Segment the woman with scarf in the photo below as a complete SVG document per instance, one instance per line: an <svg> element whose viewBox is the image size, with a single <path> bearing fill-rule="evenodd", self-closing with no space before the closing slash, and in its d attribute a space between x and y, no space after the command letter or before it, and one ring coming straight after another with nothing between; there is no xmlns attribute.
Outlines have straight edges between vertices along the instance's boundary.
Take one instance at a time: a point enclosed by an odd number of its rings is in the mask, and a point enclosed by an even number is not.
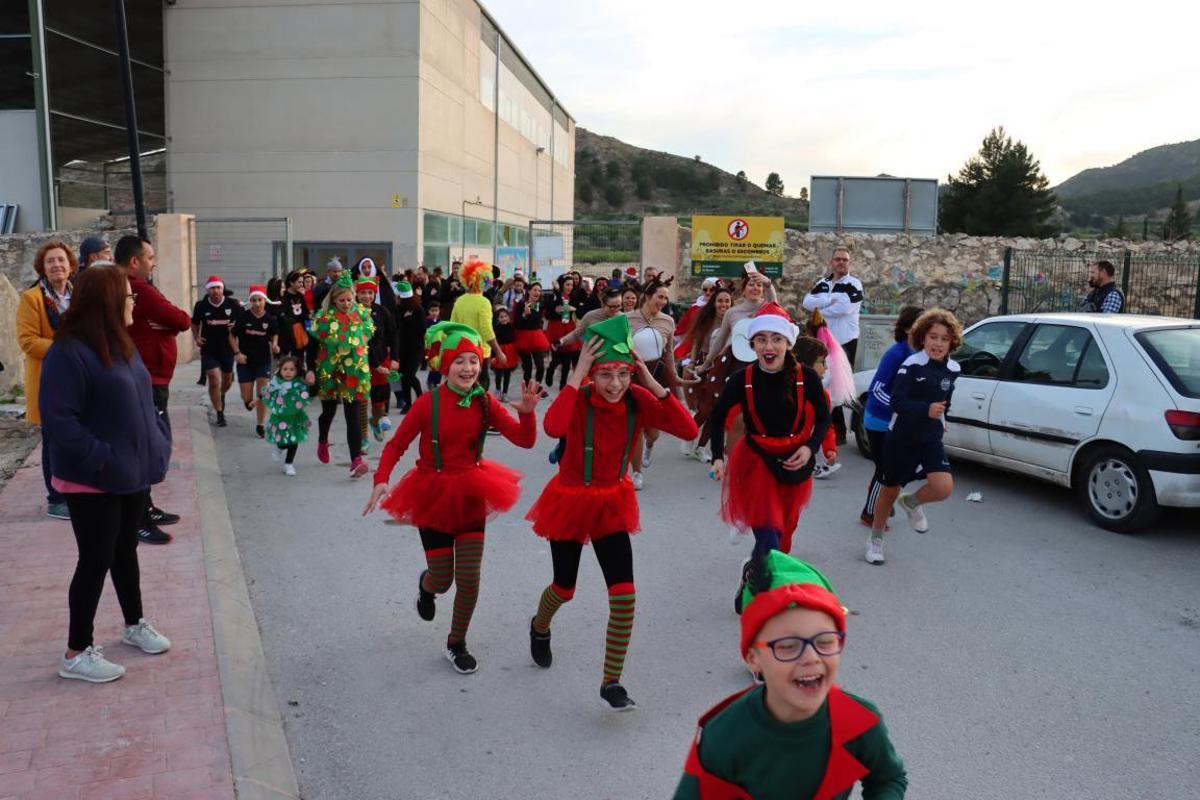
<svg viewBox="0 0 1200 800"><path fill-rule="evenodd" d="M38 276L36 283L22 294L16 316L16 328L18 343L25 356L24 382L26 405L26 421L32 424L41 424L39 409L39 386L43 361L52 343L62 317L70 306L72 294L72 279L77 270L77 261L72 249L62 241L51 241L39 248L34 258L34 269ZM48 447L43 436L42 470L47 493L48 516L58 519L70 519L65 497L51 486L51 465Z"/></svg>
<svg viewBox="0 0 1200 800"><path fill-rule="evenodd" d="M308 332L311 325L311 312L305 295L304 280L304 272L295 269L285 277L283 293L279 296L278 319L278 340L281 355L291 355L299 360L299 373L304 374L307 370L305 357L309 340Z"/></svg>

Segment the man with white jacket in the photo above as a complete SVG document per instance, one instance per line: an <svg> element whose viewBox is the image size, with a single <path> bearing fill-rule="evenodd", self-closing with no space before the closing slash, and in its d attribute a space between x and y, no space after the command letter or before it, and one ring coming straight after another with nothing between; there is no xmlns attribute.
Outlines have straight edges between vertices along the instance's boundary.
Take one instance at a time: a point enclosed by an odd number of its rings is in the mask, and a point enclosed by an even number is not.
<svg viewBox="0 0 1200 800"><path fill-rule="evenodd" d="M833 336L842 347L852 367L854 365L859 335L859 317L864 296L862 283L850 273L851 263L850 254L847 249L839 247L834 250L830 264L830 273L819 280L804 298L802 307L810 312L819 310ZM841 407L830 410L839 445L846 442L846 424Z"/></svg>

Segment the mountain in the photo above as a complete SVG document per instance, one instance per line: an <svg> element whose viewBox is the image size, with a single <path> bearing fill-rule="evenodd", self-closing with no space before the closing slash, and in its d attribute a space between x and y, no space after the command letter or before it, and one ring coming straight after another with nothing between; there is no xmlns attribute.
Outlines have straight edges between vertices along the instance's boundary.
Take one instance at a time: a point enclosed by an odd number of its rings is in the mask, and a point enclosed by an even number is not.
<svg viewBox="0 0 1200 800"><path fill-rule="evenodd" d="M807 228L808 199L775 196L754 183L703 161L700 156L690 158L642 148L576 127L575 214L576 219L629 218L658 214L686 217L694 214L723 213L785 217L788 227Z"/></svg>
<svg viewBox="0 0 1200 800"><path fill-rule="evenodd" d="M1159 146L1139 153L1113 166L1086 169L1053 188L1060 201L1105 191L1112 191L1146 187L1156 184L1181 182L1189 178L1200 176L1200 139L1191 141Z"/></svg>

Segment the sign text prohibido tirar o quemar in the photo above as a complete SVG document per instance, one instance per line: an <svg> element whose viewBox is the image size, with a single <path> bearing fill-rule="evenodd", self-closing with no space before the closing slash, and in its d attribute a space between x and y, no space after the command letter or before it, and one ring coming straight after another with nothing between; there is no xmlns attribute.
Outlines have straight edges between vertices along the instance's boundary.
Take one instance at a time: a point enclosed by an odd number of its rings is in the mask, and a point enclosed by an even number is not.
<svg viewBox="0 0 1200 800"><path fill-rule="evenodd" d="M773 278L781 278L785 245L785 226L783 217L725 216L693 216L692 221L691 254L692 276L742 277L743 265L748 261L754 261L759 271Z"/></svg>

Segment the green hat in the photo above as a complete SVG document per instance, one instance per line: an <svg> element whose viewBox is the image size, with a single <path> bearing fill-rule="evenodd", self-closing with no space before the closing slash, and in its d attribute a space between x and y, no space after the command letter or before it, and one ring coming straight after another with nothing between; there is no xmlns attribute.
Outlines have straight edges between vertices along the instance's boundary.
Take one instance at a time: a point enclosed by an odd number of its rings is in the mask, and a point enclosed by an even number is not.
<svg viewBox="0 0 1200 800"><path fill-rule="evenodd" d="M343 269L334 285L335 288L346 289L354 292L354 279L348 270L344 270Z"/></svg>
<svg viewBox="0 0 1200 800"><path fill-rule="evenodd" d="M834 621L839 631L846 632L845 612L828 579L812 565L773 549L752 571L759 574L752 575L743 592L743 610L741 618L741 652L744 657L765 624L773 617L792 607L809 608L827 613Z"/></svg>
<svg viewBox="0 0 1200 800"><path fill-rule="evenodd" d="M583 334L585 343L598 338L602 343L591 369L594 371L604 364L615 363L636 364L633 348L631 332L628 319L623 313L589 326Z"/></svg>
<svg viewBox="0 0 1200 800"><path fill-rule="evenodd" d="M426 332L425 341L427 352L427 361L432 369L436 369L445 374L456 357L463 352L474 352L483 360L483 342L478 332L472 327L456 322L439 322L430 327Z"/></svg>
<svg viewBox="0 0 1200 800"><path fill-rule="evenodd" d="M402 299L412 297L414 293L411 283L407 281L399 281L396 285L396 295Z"/></svg>

